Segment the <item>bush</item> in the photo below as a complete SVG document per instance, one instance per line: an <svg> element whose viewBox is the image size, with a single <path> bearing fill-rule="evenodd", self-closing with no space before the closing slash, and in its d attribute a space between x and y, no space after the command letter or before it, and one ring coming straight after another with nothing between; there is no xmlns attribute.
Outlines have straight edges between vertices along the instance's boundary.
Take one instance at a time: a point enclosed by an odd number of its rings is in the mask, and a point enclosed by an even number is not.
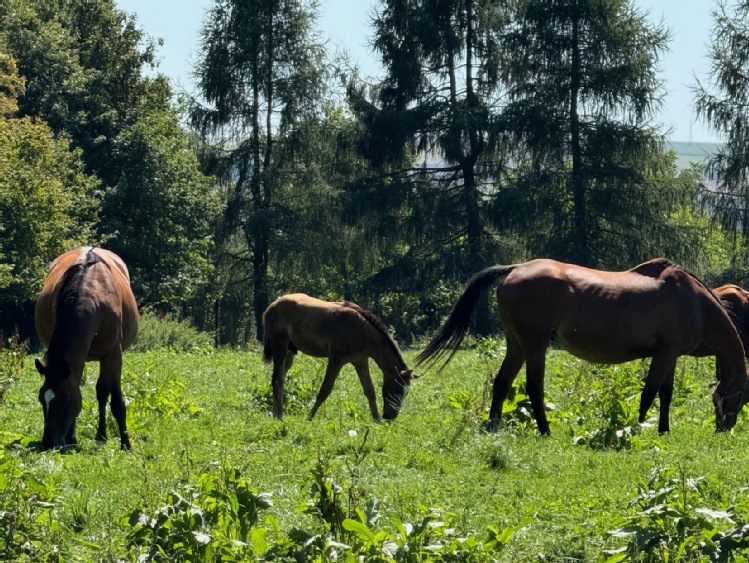
<svg viewBox="0 0 749 563"><path fill-rule="evenodd" d="M145 312L140 319L139 331L137 341L132 347L131 351L144 352L159 349L172 349L185 352L208 349L212 348L214 339L212 334L199 331L190 325L187 321L178 319L171 314L159 315L152 312Z"/></svg>

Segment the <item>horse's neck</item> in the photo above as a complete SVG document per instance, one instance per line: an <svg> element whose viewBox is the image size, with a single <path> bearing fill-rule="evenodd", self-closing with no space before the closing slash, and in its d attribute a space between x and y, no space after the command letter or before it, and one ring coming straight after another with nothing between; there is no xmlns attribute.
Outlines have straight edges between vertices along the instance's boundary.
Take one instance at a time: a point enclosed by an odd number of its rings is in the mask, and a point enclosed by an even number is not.
<svg viewBox="0 0 749 563"><path fill-rule="evenodd" d="M717 362L720 366L720 370L722 381L718 383L727 386L729 391L743 386L747 377L744 351L742 343L737 331L727 315L714 314L710 320L714 328L706 333L706 343L714 350Z"/></svg>
<svg viewBox="0 0 749 563"><path fill-rule="evenodd" d="M372 358L378 366L384 373L386 369L394 369L402 371L406 368L404 360L399 352L386 336L380 334L381 340L373 347Z"/></svg>
<svg viewBox="0 0 749 563"><path fill-rule="evenodd" d="M91 344L97 333L99 324L94 318L92 323L76 318L72 325L61 326L57 325L54 330L49 348L51 354L55 354L68 363L72 372L75 373L82 370L87 358Z"/></svg>

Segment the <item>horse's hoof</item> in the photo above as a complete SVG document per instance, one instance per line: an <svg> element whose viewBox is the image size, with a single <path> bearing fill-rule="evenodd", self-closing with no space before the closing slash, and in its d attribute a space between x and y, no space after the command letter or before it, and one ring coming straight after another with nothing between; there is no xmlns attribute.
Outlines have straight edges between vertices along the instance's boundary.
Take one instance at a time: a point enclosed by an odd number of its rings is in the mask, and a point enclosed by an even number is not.
<svg viewBox="0 0 749 563"><path fill-rule="evenodd" d="M491 433L496 433L499 429L499 421L495 419L490 419L485 423L484 427L485 431Z"/></svg>

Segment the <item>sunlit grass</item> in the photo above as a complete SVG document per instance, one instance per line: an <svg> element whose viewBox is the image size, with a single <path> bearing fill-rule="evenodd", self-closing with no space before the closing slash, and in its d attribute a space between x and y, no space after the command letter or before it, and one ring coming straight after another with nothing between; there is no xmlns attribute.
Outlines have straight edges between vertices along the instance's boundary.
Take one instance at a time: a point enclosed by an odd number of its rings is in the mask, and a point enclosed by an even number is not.
<svg viewBox="0 0 749 563"><path fill-rule="evenodd" d="M709 385L715 374L710 359L683 358L679 361L670 435L658 436L655 426L637 429L618 447L592 448L581 439L606 426L614 412L625 420L637 408L646 362L611 367L591 366L557 350L550 352L547 364L546 401L555 405L549 415L553 435L543 439L519 411L496 435L482 431L489 400L487 383L497 370L504 351L479 348L460 352L442 372L429 372L413 384L400 416L393 424L373 424L354 369L345 367L331 395L312 422L306 419L326 367L324 361L298 356L287 383L287 414L282 422L270 416L270 367L262 362L259 350L180 353L168 350L126 354L122 381L129 404L128 418L133 451L120 453L117 427L109 416L109 442L103 447L94 441L96 420L95 385L98 365L88 365L83 391L84 409L78 422L79 451L66 454L39 452L19 446L39 438L43 418L36 396L40 380L28 358L18 381L7 390L0 412L0 444L51 495L53 522L46 539L69 560L134 560L137 556L126 548L126 517L137 509L154 510L164 503L165 494L217 467L236 467L260 491L274 495L270 512L284 529L320 527L313 517L294 510L308 501L311 474L319 458L327 461L332 476L347 492L352 508L376 497L383 512L408 522L419 518L425 507L436 507L454 515L451 523L464 531L479 533L487 526L509 526L531 517L534 521L516 534L501 553L505 560L595 560L611 542L605 534L633 512L629 502L654 468L665 467L710 480L709 495L713 508L735 507L746 516L749 432L745 413L732 433L714 434ZM521 373L516 383L522 393L525 376ZM658 401L649 414L657 421ZM417 351L405 353L410 361Z"/></svg>

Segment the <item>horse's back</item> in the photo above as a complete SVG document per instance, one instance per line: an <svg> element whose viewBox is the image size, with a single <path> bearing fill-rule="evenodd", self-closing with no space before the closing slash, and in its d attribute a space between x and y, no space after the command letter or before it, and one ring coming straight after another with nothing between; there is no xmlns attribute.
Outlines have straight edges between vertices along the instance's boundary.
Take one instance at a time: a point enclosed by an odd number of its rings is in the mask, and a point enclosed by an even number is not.
<svg viewBox="0 0 749 563"><path fill-rule="evenodd" d="M101 313L106 333L115 335L109 340L114 340L113 344L119 344L122 350L126 349L134 342L137 335L139 317L136 301L130 286L129 273L127 267L120 257L108 250L91 247L82 247L62 254L51 263L48 276L37 299L35 307L35 322L38 335L44 344L48 346L56 325L57 301L67 272L74 266L86 263L89 252L93 251L95 258L90 264L85 280L85 284L80 290L82 297L88 299L90 304L89 308ZM104 347L111 345L107 342Z"/></svg>
<svg viewBox="0 0 749 563"><path fill-rule="evenodd" d="M265 332L271 344L275 341L293 343L294 347L303 353L317 357L327 357L332 349L345 350L344 354L352 353L354 349L361 350L367 341L372 338L376 330L362 315L358 306L344 302L328 302L300 293L283 296L275 300L266 310L263 316Z"/></svg>
<svg viewBox="0 0 749 563"><path fill-rule="evenodd" d="M658 347L669 346L684 354L698 345L704 331L705 310L709 308L709 292L687 273L666 260L656 259L627 271L609 272L548 260L536 260L518 265L497 288L497 297L503 321L521 340L543 340L549 335L571 353L586 360L603 363L618 363L649 356Z"/></svg>

